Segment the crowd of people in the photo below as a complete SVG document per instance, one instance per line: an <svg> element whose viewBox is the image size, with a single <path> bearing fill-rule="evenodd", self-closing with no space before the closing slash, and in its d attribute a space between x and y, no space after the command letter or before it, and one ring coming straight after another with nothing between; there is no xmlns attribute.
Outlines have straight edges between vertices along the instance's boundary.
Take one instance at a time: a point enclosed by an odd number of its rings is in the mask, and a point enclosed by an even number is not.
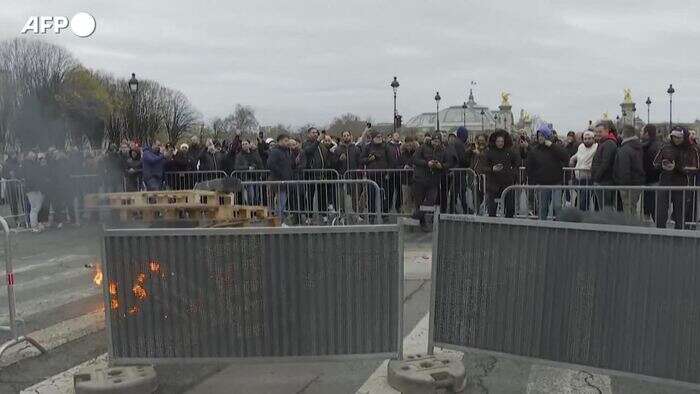
<svg viewBox="0 0 700 394"><path fill-rule="evenodd" d="M353 173L374 181L381 187L381 208L374 205L376 191L369 189L368 210L409 214L425 225L425 214L421 206L439 205L442 211L473 213L480 210L483 201L487 215L496 216L503 191L509 186L522 183L556 186L565 184L615 186L680 186L695 185L700 152L693 132L677 126L672 129L666 142L661 140L653 124L645 126L641 134L631 125L624 126L619 134L612 121L605 120L580 133L570 132L562 139L549 125L541 125L533 135L496 130L489 135L479 134L471 140L467 128L461 127L452 133L432 132L419 137L403 136L397 132L384 135L367 127L358 139L349 130L335 136L312 127L301 138L285 135L264 139L262 133L250 140L237 135L231 140L221 141L191 137L185 144L161 144L158 140L146 146L126 140L103 151L49 148L46 152L30 151L20 155L10 151L2 167L3 179L23 179L26 198L10 197L16 194L17 183L3 183L3 196L16 216L22 203L28 206L30 226L38 232L48 220L49 206L54 213L53 222L58 226L73 220L70 207L76 196L81 174L97 174L104 192L193 188L196 177L185 177L175 186L166 174L251 171L263 174L257 180L285 181L326 179L322 171L333 170L340 174ZM544 189L530 202L540 219L546 219L551 209L555 216L563 205L574 202L582 210L610 207L626 212L633 212L641 201L639 190L593 192ZM656 193L643 199L643 209L660 227L665 226L670 202L676 227L682 228L688 212L696 212L694 200L682 192ZM319 187L311 187L301 204L316 200L320 211L333 210L336 194ZM289 209L291 191L285 187L277 187L259 198L270 201L279 216ZM514 217L516 193L507 193L501 202L504 216ZM474 172L453 172L448 176L450 169L469 169ZM475 173L483 183L467 177ZM310 209L297 206L297 210Z"/></svg>

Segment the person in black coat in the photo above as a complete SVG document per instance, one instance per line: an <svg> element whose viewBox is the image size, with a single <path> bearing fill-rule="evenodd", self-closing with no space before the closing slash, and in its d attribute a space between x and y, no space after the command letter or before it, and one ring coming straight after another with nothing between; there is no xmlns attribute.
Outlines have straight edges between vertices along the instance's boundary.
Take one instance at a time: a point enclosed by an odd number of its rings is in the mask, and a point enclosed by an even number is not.
<svg viewBox="0 0 700 394"><path fill-rule="evenodd" d="M591 177L594 185L600 185L605 186L614 184L613 172L614 162L618 147L618 140L614 125L611 120L605 120L598 123L595 128L598 146L593 158L591 168ZM596 198L601 209L614 207L615 199L615 191L605 191L596 193Z"/></svg>
<svg viewBox="0 0 700 394"><path fill-rule="evenodd" d="M675 125L670 134L670 143L665 144L660 150L654 160L654 165L661 170L659 186L689 186L689 176L692 172L697 171L699 161L698 152L690 145L689 133L685 128ZM674 191L669 194L673 206L672 217L675 223L675 229L683 229L687 213L692 211L691 203L692 199L691 193L680 191ZM660 228L665 228L668 217L669 191L658 191L656 197L656 225Z"/></svg>
<svg viewBox="0 0 700 394"><path fill-rule="evenodd" d="M656 156L661 148L661 143L657 137L657 128L654 124L649 124L644 127L642 135L643 161L643 165L645 176L645 186L657 186L659 182L660 170L654 166L654 160ZM655 217L655 205L656 201L654 191L645 191L643 196L644 210L644 214L650 216L653 220Z"/></svg>
<svg viewBox="0 0 700 394"><path fill-rule="evenodd" d="M488 147L485 153L485 163L487 206L489 216L495 217L497 212L497 204L495 199L500 198L503 192L507 187L515 184L520 164L519 154L514 151L512 139L509 133L505 130L499 129L490 135ZM515 192L510 192L505 196L504 207L504 215L508 218L513 218L515 211Z"/></svg>
<svg viewBox="0 0 700 394"><path fill-rule="evenodd" d="M451 134L448 140L449 143L447 148L452 158L452 162L450 167L455 169L449 178L449 182L450 200L449 205L451 213L457 213L456 208L457 199L459 198L462 209L462 213L466 214L474 212L469 207L466 197L467 191L476 180L469 176L465 169L470 167L472 155L472 151L467 149L468 137L468 131L465 127L461 126L457 129L456 134Z"/></svg>
<svg viewBox="0 0 700 394"><path fill-rule="evenodd" d="M641 143L636 135L636 131L634 127L630 125L625 125L622 134L623 139L620 147L618 148L614 163L613 176L616 185L627 186L640 186L644 184L645 180L645 175L643 165L643 159L644 153ZM630 191L621 191L620 196L622 200L623 208L623 212L633 218L641 193L638 189Z"/></svg>
<svg viewBox="0 0 700 394"><path fill-rule="evenodd" d="M437 205L438 193L441 179L449 170L449 158L442 141L441 135L437 132L434 136L427 133L424 140L425 142L416 152L413 157L414 170L414 199L415 209L412 217L419 220L422 227L426 229L425 212L420 210L421 205L432 206Z"/></svg>
<svg viewBox="0 0 700 394"><path fill-rule="evenodd" d="M296 162L294 156L289 147L290 143L289 137L284 134L280 134L277 138L277 145L269 151L267 163L267 167L270 171L270 181L291 181L294 177L294 171L296 166ZM277 200L274 206L276 215L283 218L284 210L286 205L288 193L288 188L284 186L278 187L271 187L272 195L272 200Z"/></svg>
<svg viewBox="0 0 700 394"><path fill-rule="evenodd" d="M142 181L142 167L141 154L138 149L130 149L128 156L124 166L125 188L125 192L134 192L141 189Z"/></svg>
<svg viewBox="0 0 700 394"><path fill-rule="evenodd" d="M367 169L367 178L377 183L380 189L384 190L381 206L382 213L388 213L390 209L390 202L388 198L387 190L389 182L389 177L386 170L394 167L393 160L386 143L385 143L381 134L375 131L371 131L368 135L371 141L364 148L361 156L359 160L360 165ZM373 188L369 188L368 195L369 200L368 205L371 213L377 209L376 204L376 193Z"/></svg>
<svg viewBox="0 0 700 394"><path fill-rule="evenodd" d="M538 185L561 185L563 180L563 167L568 165L569 157L562 145L552 142L553 134L547 125L543 125L538 128L537 133L538 144L532 147L528 153L527 164L528 179L531 184ZM561 199L562 195L561 190L554 190L550 189L540 191L538 195L539 199L538 215L541 221L548 218L550 203L553 207L554 215L556 217L561 207Z"/></svg>
<svg viewBox="0 0 700 394"><path fill-rule="evenodd" d="M253 149L251 143L247 140L242 140L241 151L236 157L235 164L235 170L246 170L250 171L255 170L263 170L263 163L261 158L257 151L258 150Z"/></svg>

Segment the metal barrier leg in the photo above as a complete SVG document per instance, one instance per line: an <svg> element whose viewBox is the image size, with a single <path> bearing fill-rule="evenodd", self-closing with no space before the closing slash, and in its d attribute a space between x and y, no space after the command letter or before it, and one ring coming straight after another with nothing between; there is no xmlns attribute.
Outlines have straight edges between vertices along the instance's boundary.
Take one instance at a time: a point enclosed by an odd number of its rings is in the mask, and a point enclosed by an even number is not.
<svg viewBox="0 0 700 394"><path fill-rule="evenodd" d="M10 230L7 221L2 217L0 217L0 222L5 232L5 244L6 266L7 287L9 320L9 326L0 328L3 330L9 331L13 338L0 346L0 358L7 349L20 343L27 342L35 347L42 353L46 353L46 350L36 341L30 337L20 336L18 332L16 315L14 289L14 277L12 261L12 256L10 234Z"/></svg>

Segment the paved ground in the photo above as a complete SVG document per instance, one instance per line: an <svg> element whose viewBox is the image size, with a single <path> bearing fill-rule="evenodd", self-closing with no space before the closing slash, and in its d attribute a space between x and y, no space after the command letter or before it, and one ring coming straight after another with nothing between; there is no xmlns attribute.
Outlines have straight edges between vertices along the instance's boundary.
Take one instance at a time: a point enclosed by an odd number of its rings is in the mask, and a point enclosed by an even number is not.
<svg viewBox="0 0 700 394"><path fill-rule="evenodd" d="M51 231L40 234L22 233L14 237L18 310L26 320L26 332L33 332L51 346L50 354L19 359L32 353L27 350L13 357L20 360L5 366L13 359L4 356L0 364L0 393L15 393L25 390L34 393L68 393L74 367L85 362L101 363L106 349L103 316L98 295L99 289L92 284L93 269L88 266L99 261L99 229L86 227ZM157 367L160 384L159 393L354 393L383 372L381 360L347 362L250 364L244 365L213 364ZM691 394L699 391L662 383L652 383L633 377L625 377L565 365L479 353L468 353L463 357L468 377L467 393L663 393ZM423 346L427 333L426 316L429 306L430 235L412 232L406 245L405 282L405 342L419 340L411 346ZM7 316L5 286L0 297L0 321ZM377 386L370 393L393 392Z"/></svg>

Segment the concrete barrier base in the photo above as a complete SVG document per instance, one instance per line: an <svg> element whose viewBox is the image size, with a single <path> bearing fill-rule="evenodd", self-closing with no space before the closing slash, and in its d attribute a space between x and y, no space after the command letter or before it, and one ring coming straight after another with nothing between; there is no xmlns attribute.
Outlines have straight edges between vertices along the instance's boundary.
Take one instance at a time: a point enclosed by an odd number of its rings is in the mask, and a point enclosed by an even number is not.
<svg viewBox="0 0 700 394"><path fill-rule="evenodd" d="M74 386L76 394L117 394L121 393L140 394L149 394L155 392L158 386L156 372L152 366L123 366L107 368L100 366L91 366L79 371L74 376Z"/></svg>
<svg viewBox="0 0 700 394"><path fill-rule="evenodd" d="M404 360L391 360L387 367L388 371L387 379L390 386L404 394L445 393L461 393L465 387L466 370L458 355L446 354L427 355L421 354L407 355Z"/></svg>

